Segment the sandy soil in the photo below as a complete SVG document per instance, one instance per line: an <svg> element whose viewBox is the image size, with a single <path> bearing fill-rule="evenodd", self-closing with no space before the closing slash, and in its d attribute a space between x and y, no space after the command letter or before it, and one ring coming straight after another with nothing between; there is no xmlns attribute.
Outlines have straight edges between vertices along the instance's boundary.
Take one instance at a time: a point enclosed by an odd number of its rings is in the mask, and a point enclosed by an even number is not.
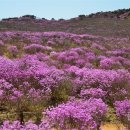
<svg viewBox="0 0 130 130"><path fill-rule="evenodd" d="M124 125L118 124L119 125L114 124L106 124L102 126L102 130L124 130L126 129L122 126Z"/></svg>

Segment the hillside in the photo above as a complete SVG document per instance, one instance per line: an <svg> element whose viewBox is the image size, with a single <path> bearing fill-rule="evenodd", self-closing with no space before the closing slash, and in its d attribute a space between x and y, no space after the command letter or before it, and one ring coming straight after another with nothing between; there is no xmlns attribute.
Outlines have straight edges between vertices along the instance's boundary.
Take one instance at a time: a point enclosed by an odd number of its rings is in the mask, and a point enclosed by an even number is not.
<svg viewBox="0 0 130 130"><path fill-rule="evenodd" d="M68 20L62 20L64 19L57 20L51 19L53 20L48 20L43 18L41 19L37 19L35 16L31 15L26 15L19 18L11 18L3 19L0 23L0 31L30 31L39 32L56 31L60 31L72 33L81 34L90 34L104 36L124 37L126 37L130 36L130 9L121 9L123 10L119 10L111 12L101 12L93 14L91 14L87 16L83 15L79 15L79 17L70 19Z"/></svg>

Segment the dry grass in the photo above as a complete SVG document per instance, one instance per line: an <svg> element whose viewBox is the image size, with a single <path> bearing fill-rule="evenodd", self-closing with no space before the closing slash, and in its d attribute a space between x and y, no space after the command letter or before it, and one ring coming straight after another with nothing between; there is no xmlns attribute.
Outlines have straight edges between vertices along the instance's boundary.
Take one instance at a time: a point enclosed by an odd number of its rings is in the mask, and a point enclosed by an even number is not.
<svg viewBox="0 0 130 130"><path fill-rule="evenodd" d="M60 21L50 21L46 23L46 22L39 23L37 22L18 22L20 21L12 22L0 22L0 31L32 31L36 32L51 31L59 31L75 33L80 34L87 34L85 33L96 35L104 36L125 37L129 37L130 35L130 18L123 20L112 19L106 18L87 18L83 20L78 20Z"/></svg>

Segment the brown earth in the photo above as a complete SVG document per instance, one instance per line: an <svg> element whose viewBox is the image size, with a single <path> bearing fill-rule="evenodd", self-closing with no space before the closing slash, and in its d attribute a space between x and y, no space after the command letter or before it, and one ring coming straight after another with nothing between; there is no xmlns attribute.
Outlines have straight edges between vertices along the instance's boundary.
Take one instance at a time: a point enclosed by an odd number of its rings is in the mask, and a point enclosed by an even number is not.
<svg viewBox="0 0 130 130"><path fill-rule="evenodd" d="M105 124L102 126L102 130L125 130L125 127L123 125L119 124Z"/></svg>

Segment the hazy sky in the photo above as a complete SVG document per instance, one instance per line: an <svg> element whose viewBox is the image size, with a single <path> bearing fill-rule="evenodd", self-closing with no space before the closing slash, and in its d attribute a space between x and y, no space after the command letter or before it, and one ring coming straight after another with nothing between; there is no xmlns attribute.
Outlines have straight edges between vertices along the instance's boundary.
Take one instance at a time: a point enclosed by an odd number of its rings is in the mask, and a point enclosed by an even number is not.
<svg viewBox="0 0 130 130"><path fill-rule="evenodd" d="M0 19L3 18L20 16L28 14L32 14L37 16L37 17L50 19L53 18L57 19L62 18L66 19L78 16L78 15L83 14L87 15L88 14L99 11L106 11L113 10L121 8L130 8L130 0L0 0Z"/></svg>

